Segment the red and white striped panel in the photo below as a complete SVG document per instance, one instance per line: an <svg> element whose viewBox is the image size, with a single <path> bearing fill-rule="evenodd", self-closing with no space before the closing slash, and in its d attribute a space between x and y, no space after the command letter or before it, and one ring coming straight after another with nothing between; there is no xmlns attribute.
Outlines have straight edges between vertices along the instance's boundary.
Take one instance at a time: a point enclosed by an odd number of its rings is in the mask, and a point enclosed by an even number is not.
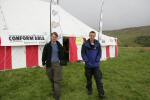
<svg viewBox="0 0 150 100"><path fill-rule="evenodd" d="M70 49L69 47L70 57L70 62L76 62L80 60L82 60L81 53L81 51L83 40L82 38L78 38L78 41L76 37L70 37L69 40L69 45ZM77 42L80 41L80 43Z"/></svg>
<svg viewBox="0 0 150 100"><path fill-rule="evenodd" d="M78 56L76 55L78 55L77 52L76 38L74 37L70 37L69 40L69 60L71 63L79 61L78 60Z"/></svg>
<svg viewBox="0 0 150 100"><path fill-rule="evenodd" d="M115 57L118 57L118 45L116 45L115 48Z"/></svg>
<svg viewBox="0 0 150 100"><path fill-rule="evenodd" d="M12 65L13 69L21 68L25 68L26 66L26 47L24 46L20 46L18 47L12 47Z"/></svg>
<svg viewBox="0 0 150 100"><path fill-rule="evenodd" d="M38 46L26 46L26 66L30 68L37 66L38 66Z"/></svg>
<svg viewBox="0 0 150 100"><path fill-rule="evenodd" d="M22 68L30 68L38 66L41 66L42 64L41 60L43 48L43 46L22 46L16 47L18 46L12 47L4 47L0 46L0 70L8 70Z"/></svg>
<svg viewBox="0 0 150 100"><path fill-rule="evenodd" d="M11 50L13 48L9 47L1 47L0 45L0 70L11 70L12 68L12 63Z"/></svg>
<svg viewBox="0 0 150 100"><path fill-rule="evenodd" d="M81 45L77 45L77 56L78 60L82 60L81 51L82 46Z"/></svg>
<svg viewBox="0 0 150 100"><path fill-rule="evenodd" d="M118 46L116 45L108 45L110 46L106 46L102 47L102 56L101 60L106 60L112 58L118 57Z"/></svg>
<svg viewBox="0 0 150 100"><path fill-rule="evenodd" d="M109 59L110 59L110 47L108 46L106 46L106 58Z"/></svg>
<svg viewBox="0 0 150 100"><path fill-rule="evenodd" d="M40 45L42 46L38 46L38 65L41 66L42 66L42 59L41 61L42 57L42 54L44 46L45 45Z"/></svg>
<svg viewBox="0 0 150 100"><path fill-rule="evenodd" d="M101 59L102 61L107 59L106 54L106 47L104 46L101 47L102 53Z"/></svg>
<svg viewBox="0 0 150 100"><path fill-rule="evenodd" d="M30 68L43 65L41 61L43 48L45 46L22 46L16 47L18 46L13 47L7 46L9 47L4 47L0 46L0 70L9 70L21 68ZM69 42L70 58L70 62L77 62L77 61L82 59L81 56L81 46L77 46L75 40L76 42L76 38L74 37L70 37ZM111 58L109 57L117 57L118 55L118 46L102 46L102 55L101 60L106 60Z"/></svg>
<svg viewBox="0 0 150 100"><path fill-rule="evenodd" d="M110 47L109 45L110 53L110 58L114 58L116 55L116 51L115 53L116 48L115 45L111 45Z"/></svg>

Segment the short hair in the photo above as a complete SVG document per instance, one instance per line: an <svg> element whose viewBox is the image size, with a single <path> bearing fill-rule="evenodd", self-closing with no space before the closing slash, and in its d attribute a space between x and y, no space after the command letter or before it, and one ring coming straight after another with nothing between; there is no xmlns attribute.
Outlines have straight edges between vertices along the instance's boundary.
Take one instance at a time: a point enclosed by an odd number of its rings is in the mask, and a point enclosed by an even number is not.
<svg viewBox="0 0 150 100"><path fill-rule="evenodd" d="M58 37L58 36L57 32L53 32L52 31L51 36L54 35L57 37Z"/></svg>
<svg viewBox="0 0 150 100"><path fill-rule="evenodd" d="M94 31L90 31L89 35L91 33L97 34L96 33L95 31Z"/></svg>

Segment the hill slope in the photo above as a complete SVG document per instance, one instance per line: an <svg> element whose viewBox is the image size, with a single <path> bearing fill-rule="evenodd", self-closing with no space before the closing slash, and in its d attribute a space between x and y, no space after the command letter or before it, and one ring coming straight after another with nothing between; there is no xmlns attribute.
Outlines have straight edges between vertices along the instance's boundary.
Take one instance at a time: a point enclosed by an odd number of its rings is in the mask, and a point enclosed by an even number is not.
<svg viewBox="0 0 150 100"><path fill-rule="evenodd" d="M141 46L145 46L150 47L150 26L143 26L141 27L137 27L129 28L118 30L108 31L104 31L104 34L115 37L117 37L119 41L120 46L127 46L132 47Z"/></svg>

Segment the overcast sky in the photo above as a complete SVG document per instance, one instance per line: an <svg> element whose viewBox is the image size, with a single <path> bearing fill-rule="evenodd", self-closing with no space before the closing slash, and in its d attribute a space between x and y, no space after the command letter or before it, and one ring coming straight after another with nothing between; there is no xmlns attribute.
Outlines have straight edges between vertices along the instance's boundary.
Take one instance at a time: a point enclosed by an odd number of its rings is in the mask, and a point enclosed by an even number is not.
<svg viewBox="0 0 150 100"><path fill-rule="evenodd" d="M103 25L104 30L120 29L121 28L132 27L139 26L150 25L150 0L104 0L103 20L104 26ZM101 0L59 0L59 4L67 11L90 26L98 30L99 19L100 9Z"/></svg>

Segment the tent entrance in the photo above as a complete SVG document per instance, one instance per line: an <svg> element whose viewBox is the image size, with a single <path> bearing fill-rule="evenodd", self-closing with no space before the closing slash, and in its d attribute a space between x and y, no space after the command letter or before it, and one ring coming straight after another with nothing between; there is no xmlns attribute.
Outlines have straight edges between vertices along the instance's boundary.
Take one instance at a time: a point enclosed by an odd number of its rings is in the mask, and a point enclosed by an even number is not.
<svg viewBox="0 0 150 100"><path fill-rule="evenodd" d="M63 37L63 45L64 53L64 57L67 62L69 62L69 37Z"/></svg>

